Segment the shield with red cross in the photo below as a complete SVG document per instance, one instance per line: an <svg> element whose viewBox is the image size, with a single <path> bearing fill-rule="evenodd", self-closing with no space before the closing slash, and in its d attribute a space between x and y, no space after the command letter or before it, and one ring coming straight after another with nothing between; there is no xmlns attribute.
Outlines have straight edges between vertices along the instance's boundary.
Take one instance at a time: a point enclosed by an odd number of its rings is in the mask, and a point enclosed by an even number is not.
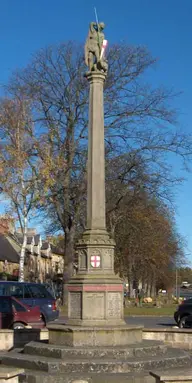
<svg viewBox="0 0 192 383"><path fill-rule="evenodd" d="M99 268L101 263L101 259L100 255L92 255L90 259L91 266L94 268Z"/></svg>

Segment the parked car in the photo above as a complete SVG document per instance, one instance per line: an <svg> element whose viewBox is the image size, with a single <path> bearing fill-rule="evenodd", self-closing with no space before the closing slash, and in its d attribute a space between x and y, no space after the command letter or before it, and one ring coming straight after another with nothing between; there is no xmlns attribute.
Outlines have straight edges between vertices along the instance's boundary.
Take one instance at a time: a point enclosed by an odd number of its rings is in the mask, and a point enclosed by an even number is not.
<svg viewBox="0 0 192 383"><path fill-rule="evenodd" d="M192 316L192 299L186 299L188 300L184 300L178 307L175 313L174 314L174 318L179 327L182 328L186 326L186 321L191 314Z"/></svg>
<svg viewBox="0 0 192 383"><path fill-rule="evenodd" d="M35 283L4 281L0 281L0 296L11 296L17 299L27 305L32 307L35 306L39 306L42 317L42 319L46 325L48 322L53 321L58 318L59 314L56 305L56 300L45 287L45 286L39 283Z"/></svg>
<svg viewBox="0 0 192 383"><path fill-rule="evenodd" d="M41 316L40 309L38 306L30 307L19 301L13 297L6 296L0 296L0 329L6 329L10 328L15 329L21 329L26 327L31 328L44 328L44 323Z"/></svg>
<svg viewBox="0 0 192 383"><path fill-rule="evenodd" d="M184 324L183 328L192 328L192 315L191 315L187 316L187 317Z"/></svg>

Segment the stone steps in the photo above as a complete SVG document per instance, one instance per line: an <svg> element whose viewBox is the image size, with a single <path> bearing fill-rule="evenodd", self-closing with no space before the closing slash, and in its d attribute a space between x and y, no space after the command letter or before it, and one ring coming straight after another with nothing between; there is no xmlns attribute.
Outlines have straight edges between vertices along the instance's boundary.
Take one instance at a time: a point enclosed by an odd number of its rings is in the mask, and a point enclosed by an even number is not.
<svg viewBox="0 0 192 383"><path fill-rule="evenodd" d="M24 348L24 354L37 355L50 358L48 357L63 359L71 359L69 358L84 359L86 358L91 359L99 358L118 359L126 359L132 357L152 356L161 355L161 356L165 354L167 350L167 346L159 342L151 341L143 341L142 345L134 344L127 347L96 347L85 348L77 347L68 347L56 345L50 345L44 344L37 342L31 342L27 344Z"/></svg>
<svg viewBox="0 0 192 383"><path fill-rule="evenodd" d="M191 363L191 358L186 352L175 349L168 349L166 353L163 357L158 355L155 356L131 357L127 360L123 359L97 359L99 358L91 359L70 359L60 360L57 358L49 358L41 356L16 353L11 353L3 357L2 362L5 365L9 365L37 371L42 371L50 373L65 373L70 374L77 373L80 375L88 373L97 374L114 373L112 374L145 371L149 371L155 369L163 369L167 368L189 366Z"/></svg>
<svg viewBox="0 0 192 383"><path fill-rule="evenodd" d="M70 383L74 381L79 379L84 380L90 383L155 383L154 377L150 376L148 372L136 373L119 373L115 374L111 373L101 374L82 374L81 377L76 373L69 375L64 373L62 374L49 373L39 371L37 372L33 372L27 369L25 375L21 376L19 383Z"/></svg>

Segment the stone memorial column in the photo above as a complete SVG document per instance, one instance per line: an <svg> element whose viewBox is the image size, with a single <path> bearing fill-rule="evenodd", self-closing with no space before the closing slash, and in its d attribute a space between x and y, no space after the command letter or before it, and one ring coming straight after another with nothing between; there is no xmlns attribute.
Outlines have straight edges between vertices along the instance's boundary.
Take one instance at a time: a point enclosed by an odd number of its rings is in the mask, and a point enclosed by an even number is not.
<svg viewBox="0 0 192 383"><path fill-rule="evenodd" d="M87 76L90 85L89 104L89 135L88 140L89 144L88 151L88 188L87 211L87 230L94 232L106 232L105 202L105 158L104 135L104 120L103 97L103 88L106 75L105 73L97 72L90 72Z"/></svg>
<svg viewBox="0 0 192 383"><path fill-rule="evenodd" d="M68 321L69 324L91 326L117 324L124 324L123 313L123 288L122 281L114 274L114 242L109 236L106 230L105 189L105 154L104 131L104 113L103 90L107 72L96 70L94 71L89 71L86 75L90 87L89 96L89 121L88 144L88 155L87 178L88 187L87 206L87 228L82 237L77 244L78 260L78 273L70 282L68 288L69 292Z"/></svg>
<svg viewBox="0 0 192 383"><path fill-rule="evenodd" d="M78 254L78 272L70 281L68 285L69 296L68 305L68 321L63 325L52 324L48 326L49 332L49 343L75 347L112 346L122 346L142 341L142 326L127 326L124 321L123 298L123 285L121 280L114 272L114 254L115 242L110 237L106 229L105 204L105 155L104 132L104 112L103 89L108 67L103 54L106 43L103 32L104 23L90 23L88 38L85 45L85 61L90 70L86 75L89 85L89 119L87 181L88 185L87 206L87 227L76 247Z"/></svg>

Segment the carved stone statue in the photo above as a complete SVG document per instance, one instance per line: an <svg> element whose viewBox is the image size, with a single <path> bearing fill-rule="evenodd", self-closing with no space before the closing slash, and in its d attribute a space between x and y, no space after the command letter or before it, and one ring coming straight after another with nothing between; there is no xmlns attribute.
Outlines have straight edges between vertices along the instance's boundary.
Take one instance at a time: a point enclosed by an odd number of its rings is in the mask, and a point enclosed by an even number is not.
<svg viewBox="0 0 192 383"><path fill-rule="evenodd" d="M89 31L87 39L85 45L85 62L88 67L89 67L89 71L96 71L107 72L108 68L107 60L105 58L104 54L106 43L107 43L105 39L104 40L104 35L103 31L105 27L105 24L101 22L102 23L91 22L89 27Z"/></svg>

